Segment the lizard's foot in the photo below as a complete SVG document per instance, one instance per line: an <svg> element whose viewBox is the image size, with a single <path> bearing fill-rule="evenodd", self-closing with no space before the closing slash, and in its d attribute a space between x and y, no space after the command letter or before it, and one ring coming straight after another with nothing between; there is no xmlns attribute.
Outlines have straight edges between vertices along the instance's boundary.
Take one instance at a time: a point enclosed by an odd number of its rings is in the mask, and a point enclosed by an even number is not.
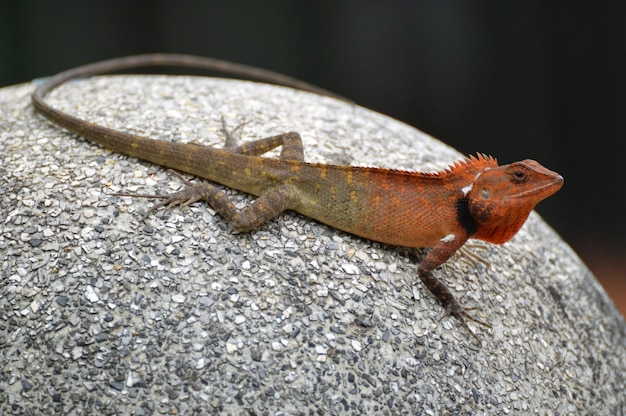
<svg viewBox="0 0 626 416"><path fill-rule="evenodd" d="M182 208L205 198L206 192L214 188L209 185L201 183L197 183L190 186L186 186L183 190L165 195L151 196L151 197L164 199L162 201L150 207L142 217L143 222L152 213L162 207L165 207L166 210L178 205Z"/></svg>
<svg viewBox="0 0 626 416"><path fill-rule="evenodd" d="M225 119L223 115L221 117L222 126L222 130L226 136L224 144L222 149L228 150L232 150L237 148L241 140L242 132L245 125L249 123L248 121L242 122L238 126L231 130L228 127Z"/></svg>
<svg viewBox="0 0 626 416"><path fill-rule="evenodd" d="M492 327L490 324L476 318L467 312L472 310L479 309L475 307L464 308L456 299L452 299L452 300L446 307L447 313L442 317L453 316L461 323L476 340L480 343L480 340L473 330L468 326L468 320L472 321L491 329Z"/></svg>
<svg viewBox="0 0 626 416"><path fill-rule="evenodd" d="M206 197L207 193L211 192L215 188L211 185L202 183L193 183L189 181L177 172L170 170L168 172L173 174L179 178L184 184L185 188L180 191L164 195L124 193L114 193L108 195L115 196L127 196L143 198L149 198L160 199L164 200L151 206L142 217L143 222L152 213L162 207L169 209L177 205L181 207L185 207Z"/></svg>

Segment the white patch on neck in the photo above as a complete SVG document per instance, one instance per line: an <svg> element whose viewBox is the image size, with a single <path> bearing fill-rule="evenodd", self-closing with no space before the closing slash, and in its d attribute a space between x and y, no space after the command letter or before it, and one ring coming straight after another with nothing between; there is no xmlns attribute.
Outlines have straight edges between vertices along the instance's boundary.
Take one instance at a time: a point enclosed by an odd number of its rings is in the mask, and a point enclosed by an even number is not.
<svg viewBox="0 0 626 416"><path fill-rule="evenodd" d="M462 192L464 197L465 197L470 193L473 188L474 182L486 171L490 169L491 168L487 167L482 171L478 172L475 177L473 182L462 188L461 191Z"/></svg>
<svg viewBox="0 0 626 416"><path fill-rule="evenodd" d="M440 239L440 241L444 243L448 243L453 242L456 238L455 234L450 234Z"/></svg>

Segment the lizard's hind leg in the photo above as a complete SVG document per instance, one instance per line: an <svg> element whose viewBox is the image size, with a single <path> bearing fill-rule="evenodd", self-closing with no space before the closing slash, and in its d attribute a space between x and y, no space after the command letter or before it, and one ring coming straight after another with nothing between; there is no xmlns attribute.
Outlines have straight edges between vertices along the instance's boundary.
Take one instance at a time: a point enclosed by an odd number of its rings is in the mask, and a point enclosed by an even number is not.
<svg viewBox="0 0 626 416"><path fill-rule="evenodd" d="M206 201L239 232L250 230L275 217L287 208L292 194L288 185L279 186L260 196L249 206L241 210L237 209L228 195L214 184L200 183L193 183L185 179L178 173L171 171L183 181L185 188L180 191L164 195L156 195L117 193L110 195L117 196L130 196L162 199L162 201L152 206L143 216L143 221L154 211L162 207L170 208L177 205L184 207L202 199ZM280 146L281 148L280 159L287 160L303 161L304 157L302 141L300 135L295 132L284 133L238 145L238 140L233 133L228 131L224 119L222 118L223 128L227 137L223 149L231 153L253 156L260 156ZM241 128L241 124L235 131Z"/></svg>
<svg viewBox="0 0 626 416"><path fill-rule="evenodd" d="M185 188L180 191L165 195L153 195L120 193L110 194L116 196L131 196L162 199L162 201L152 206L143 216L143 221L154 211L162 207L170 208L177 205L184 207L202 199L206 201L239 232L250 230L275 217L288 207L292 193L289 185L283 185L273 189L266 193L261 195L249 206L241 210L237 209L230 199L231 198L214 184L200 183L192 183L183 178L180 174L172 171L184 182ZM304 157L301 136L295 132L290 132L248 142L237 146L237 139L229 132L223 149L233 153L254 156L259 156L281 146L280 159L287 160L303 161Z"/></svg>
<svg viewBox="0 0 626 416"><path fill-rule="evenodd" d="M185 188L180 191L164 195L133 194L125 193L115 193L109 195L116 196L127 196L162 199L162 201L153 205L142 217L143 221L153 212L162 207L168 209L177 205L184 207L201 200L206 200L212 208L239 232L249 231L274 218L287 208L291 194L289 185L280 186L260 196L244 209L238 209L227 194L212 183L193 183L187 180L177 172L169 170L183 181Z"/></svg>
<svg viewBox="0 0 626 416"><path fill-rule="evenodd" d="M290 132L247 142L241 145L238 144L239 140L235 137L234 132L240 129L244 124L239 125L232 132L228 130L224 119L222 116L222 124L226 137L225 143L223 149L233 153L243 154L251 156L260 156L282 145L280 159L289 160L304 161L304 154L302 141L300 135L294 132Z"/></svg>

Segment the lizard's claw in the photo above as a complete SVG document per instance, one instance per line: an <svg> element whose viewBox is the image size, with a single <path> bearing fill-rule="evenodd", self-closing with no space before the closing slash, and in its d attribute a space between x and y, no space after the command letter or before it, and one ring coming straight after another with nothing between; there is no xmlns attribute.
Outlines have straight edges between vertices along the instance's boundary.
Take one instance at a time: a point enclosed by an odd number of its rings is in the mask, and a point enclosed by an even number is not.
<svg viewBox="0 0 626 416"><path fill-rule="evenodd" d="M195 184L187 185L183 190L165 195L151 195L146 197L160 198L164 200L149 208L142 217L143 222L152 213L162 207L165 207L166 210L178 205L182 208L187 207L187 206L204 198L205 193L207 188L206 184L199 183ZM137 196L143 197L143 195L132 195Z"/></svg>
<svg viewBox="0 0 626 416"><path fill-rule="evenodd" d="M209 185L201 183L193 183L189 181L177 172L168 169L168 172L173 174L179 178L184 184L185 188L180 191L171 193L166 195L142 194L126 193L114 193L108 195L115 196L127 196L145 198L149 198L162 199L162 201L150 207L142 217L142 222L153 212L162 207L169 209L177 205L185 207L204 198L209 188Z"/></svg>
<svg viewBox="0 0 626 416"><path fill-rule="evenodd" d="M475 307L470 307L466 308L461 305L461 303L455 300L448 305L446 314L443 315L441 319L450 316L454 316L468 331L480 344L480 340L474 331L470 327L468 324L468 320L469 320L484 326L492 330L492 325L476 318L467 312L473 310L479 309Z"/></svg>

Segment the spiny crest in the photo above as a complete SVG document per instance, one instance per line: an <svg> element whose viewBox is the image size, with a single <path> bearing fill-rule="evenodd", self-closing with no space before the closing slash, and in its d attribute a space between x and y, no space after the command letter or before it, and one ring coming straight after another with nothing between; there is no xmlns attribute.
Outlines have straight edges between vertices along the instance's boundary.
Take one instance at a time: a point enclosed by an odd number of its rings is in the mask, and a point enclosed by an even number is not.
<svg viewBox="0 0 626 416"><path fill-rule="evenodd" d="M492 156L481 153L477 153L477 156L469 155L469 158L457 161L451 165L442 172L444 174L461 174L474 176L483 171L484 169L498 166L497 160Z"/></svg>
<svg viewBox="0 0 626 416"><path fill-rule="evenodd" d="M305 165L327 169L331 168L336 170L351 171L355 170L373 172L388 172L400 175L428 177L444 177L448 175L453 175L467 177L472 181L477 174L483 171L484 169L498 166L497 160L493 157L482 153L477 153L477 156L469 155L469 157L455 162L444 169L439 171L429 172L394 169L375 167L358 167L347 165L331 165L316 163L297 162L281 160L280 163L288 163L292 164Z"/></svg>

